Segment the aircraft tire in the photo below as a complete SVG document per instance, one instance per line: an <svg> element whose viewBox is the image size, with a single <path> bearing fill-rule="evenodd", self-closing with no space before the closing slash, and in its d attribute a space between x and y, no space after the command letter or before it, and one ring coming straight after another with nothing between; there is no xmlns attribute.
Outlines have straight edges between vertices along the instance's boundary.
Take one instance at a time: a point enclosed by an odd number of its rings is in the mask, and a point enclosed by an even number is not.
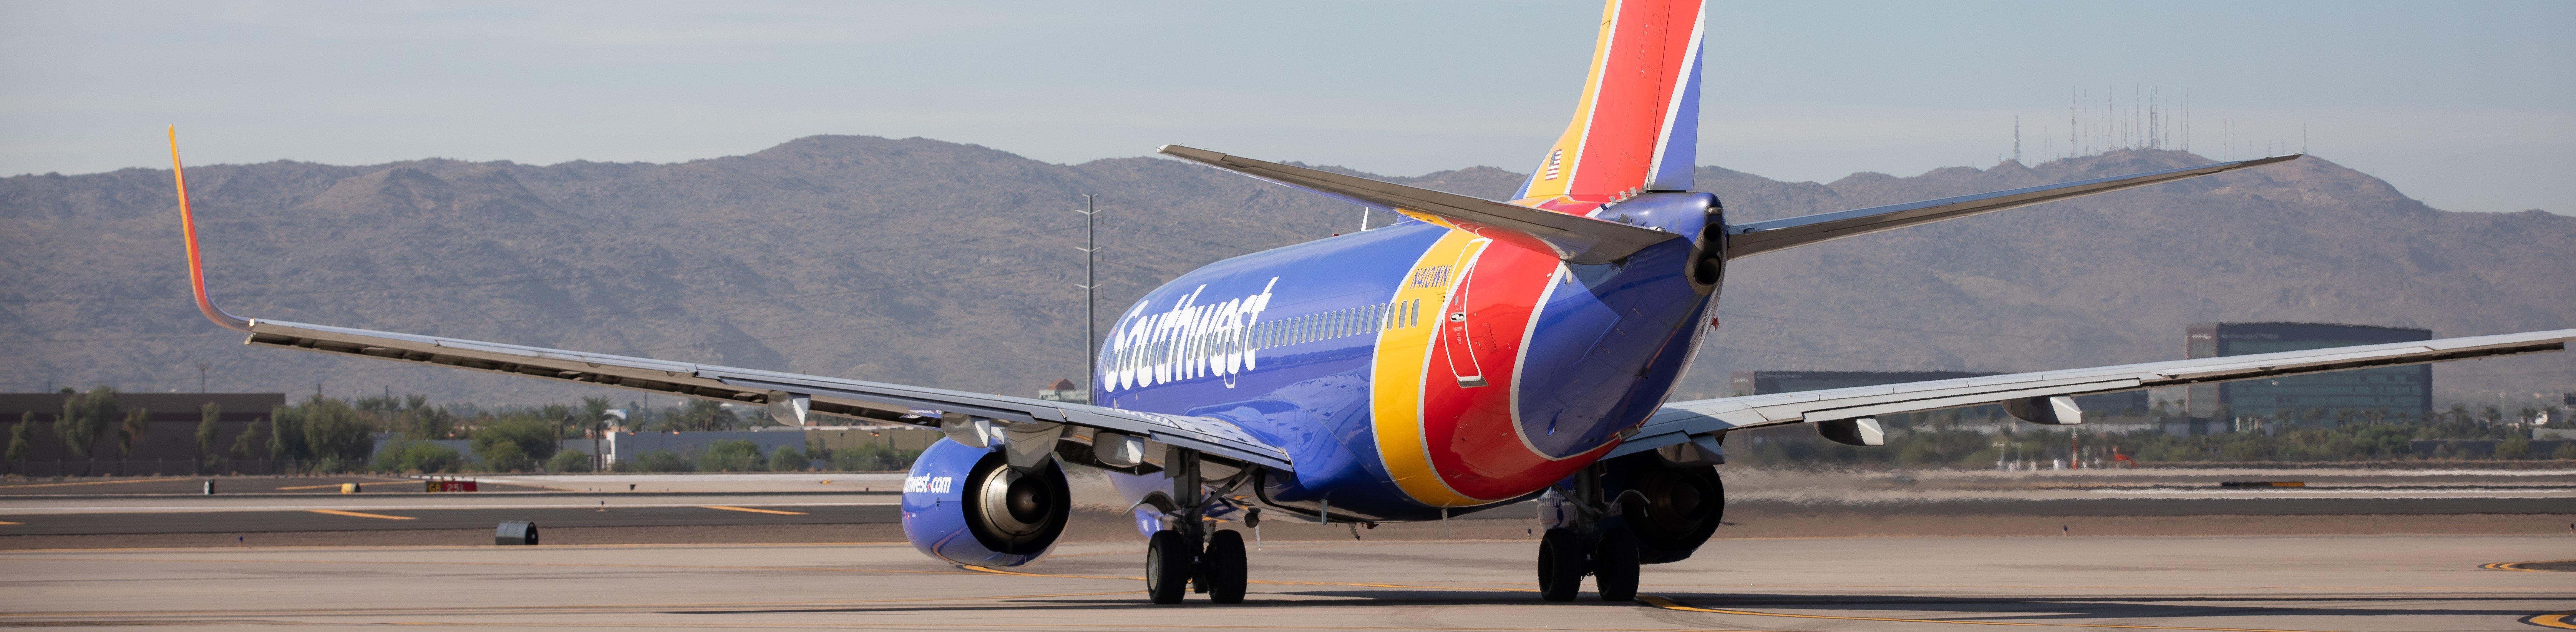
<svg viewBox="0 0 2576 632"><path fill-rule="evenodd" d="M1574 600L1580 591L1581 580L1586 571L1587 562L1580 536L1571 529L1547 529L1541 538L1537 571L1542 599L1546 601L1563 602Z"/></svg>
<svg viewBox="0 0 2576 632"><path fill-rule="evenodd" d="M1634 537L1623 527L1604 530L1593 558L1596 591L1604 601L1615 602L1634 601L1640 578L1640 554Z"/></svg>
<svg viewBox="0 0 2576 632"><path fill-rule="evenodd" d="M1206 553L1210 587L1209 593L1213 602L1221 604L1238 604L1244 600L1248 583L1247 557L1240 532L1229 530L1220 530L1212 534Z"/></svg>
<svg viewBox="0 0 2576 632"><path fill-rule="evenodd" d="M1149 541L1146 577L1149 596L1152 602L1158 604L1179 604L1188 592L1196 555L1195 546L1175 530L1163 530L1155 533Z"/></svg>

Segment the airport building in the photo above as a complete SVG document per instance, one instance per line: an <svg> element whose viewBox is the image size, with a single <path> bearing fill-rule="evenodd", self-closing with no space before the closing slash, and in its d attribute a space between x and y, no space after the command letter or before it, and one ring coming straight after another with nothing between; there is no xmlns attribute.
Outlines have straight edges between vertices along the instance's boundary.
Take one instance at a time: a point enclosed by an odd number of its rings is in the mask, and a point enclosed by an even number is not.
<svg viewBox="0 0 2576 632"><path fill-rule="evenodd" d="M1737 395L1752 395L1807 391L1977 377L2001 374L1992 372L1922 371L1752 371L1732 373L1731 392ZM2080 396L2075 399L2087 415L2143 415L2150 405L2147 391L2139 391ZM1969 407L1972 415L1997 416L2002 414L2000 406Z"/></svg>
<svg viewBox="0 0 2576 632"><path fill-rule="evenodd" d="M2392 419L2423 419L2433 411L2430 365L2415 365L2187 386L2185 412L2193 418L2216 420L2243 420L2250 419L2293 420L2309 414L2330 415L2339 411L2376 412ZM2322 323L2250 322L2196 324L2187 329L2187 358L2197 359L2345 346L2424 341L2433 338L2429 329Z"/></svg>
<svg viewBox="0 0 2576 632"><path fill-rule="evenodd" d="M203 406L211 403L219 407L215 445L231 446L253 421L269 417L274 409L287 403L284 393L154 393L120 392L116 399L117 419L84 448L75 448L56 435L54 422L63 415L70 393L0 393L0 427L34 421L26 430L28 450L21 461L91 460L98 459L187 461L203 457L205 450L198 443L196 432L204 419ZM145 411L146 424L135 437L119 437L123 429L122 415L138 410ZM255 442L253 458L265 458L266 442Z"/></svg>

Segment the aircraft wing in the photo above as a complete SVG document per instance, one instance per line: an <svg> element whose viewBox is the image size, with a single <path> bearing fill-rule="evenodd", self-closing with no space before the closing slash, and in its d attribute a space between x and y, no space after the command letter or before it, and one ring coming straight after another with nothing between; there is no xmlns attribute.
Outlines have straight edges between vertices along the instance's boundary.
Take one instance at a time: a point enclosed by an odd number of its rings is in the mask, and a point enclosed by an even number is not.
<svg viewBox="0 0 2576 632"><path fill-rule="evenodd" d="M1562 260L1579 264L1596 264L1616 261L1655 244L1683 236L1654 229L1318 170L1264 161L1176 145L1164 145L1160 153L1241 173L1258 179L1316 193L1365 207L1425 214L1473 227L1488 227L1528 235L1554 249Z"/></svg>
<svg viewBox="0 0 2576 632"><path fill-rule="evenodd" d="M1617 456L1693 441L1693 437L1734 429L1796 423L1839 422L1891 414L2001 403L2043 417L2076 413L2063 407L2052 409L2049 398L2153 388L2565 350L2567 342L2576 339L2576 329L2559 330L2135 364L1667 403L1610 455ZM2081 423L2079 416L2057 423Z"/></svg>
<svg viewBox="0 0 2576 632"><path fill-rule="evenodd" d="M1060 423L1126 433L1220 457L1291 470L1287 452L1248 435L1234 424L1214 418L1155 414L1080 404L778 372L261 319L248 319L248 345L316 351L495 372L742 403L769 405L789 416L801 416L797 400L804 400L806 410L866 419L937 427L944 415L971 415L1012 423Z"/></svg>
<svg viewBox="0 0 2576 632"><path fill-rule="evenodd" d="M203 315L216 325L250 333L245 344L360 356L626 388L684 396L770 406L771 416L801 421L811 410L865 419L938 427L947 422L973 427L975 418L994 420L977 431L982 440L1010 439L1044 436L1067 425L1124 433L1217 457L1288 470L1292 464L1286 451L1257 439L1230 422L1214 418L1147 413L1080 404L787 373L439 337L238 317L226 312L210 301L173 127L171 137L175 180L194 298Z"/></svg>

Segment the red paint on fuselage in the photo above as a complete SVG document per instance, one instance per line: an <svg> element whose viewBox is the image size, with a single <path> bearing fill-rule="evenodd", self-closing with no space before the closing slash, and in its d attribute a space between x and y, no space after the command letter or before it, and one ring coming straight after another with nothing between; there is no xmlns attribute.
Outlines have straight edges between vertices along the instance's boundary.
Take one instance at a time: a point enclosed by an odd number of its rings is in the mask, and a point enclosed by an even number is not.
<svg viewBox="0 0 2576 632"><path fill-rule="evenodd" d="M1540 300L1560 265L1554 253L1498 241L1484 249L1463 277L1442 318L1441 340L1431 349L1422 402L1424 437L1433 466L1450 489L1470 497L1491 500L1511 498L1562 480L1598 457L1616 443L1573 458L1553 460L1533 451L1520 436L1513 414L1513 390L1520 388L1517 363L1525 336ZM1463 386L1458 378L1467 373L1481 373L1485 386ZM1465 314L1464 322L1449 322L1453 314Z"/></svg>

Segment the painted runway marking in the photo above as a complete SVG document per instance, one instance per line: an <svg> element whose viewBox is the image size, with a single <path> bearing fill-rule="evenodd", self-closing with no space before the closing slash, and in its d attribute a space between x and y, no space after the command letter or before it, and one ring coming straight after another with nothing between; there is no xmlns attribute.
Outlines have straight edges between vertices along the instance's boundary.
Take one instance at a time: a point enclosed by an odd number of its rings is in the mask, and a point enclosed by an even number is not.
<svg viewBox="0 0 2576 632"><path fill-rule="evenodd" d="M752 508L732 506L702 506L703 508L743 512L759 513L783 515L810 515L805 512L786 511Z"/></svg>
<svg viewBox="0 0 2576 632"><path fill-rule="evenodd" d="M309 510L313 513L390 520L414 520L414 517L408 517L335 510L319 509Z"/></svg>
<svg viewBox="0 0 2576 632"><path fill-rule="evenodd" d="M1660 596L1638 595L1638 601L1655 607L1672 610L1751 616L1843 620L2029 627L2078 627L2132 629L2214 631L2224 632L2319 632L2323 631L2236 628L2134 625L2067 623L2032 623L1959 620L1811 615L1690 607Z"/></svg>
<svg viewBox="0 0 2576 632"><path fill-rule="evenodd" d="M2518 622L2544 627L2576 630L2576 611L2563 611L2552 613L2540 614L2522 618Z"/></svg>
<svg viewBox="0 0 2576 632"><path fill-rule="evenodd" d="M2576 560L2546 560L2540 561L2506 562L2482 564L2479 568L2493 570L2502 570L2526 572L2551 572L2547 569L2524 568L2523 565L2532 564L2576 563Z"/></svg>

